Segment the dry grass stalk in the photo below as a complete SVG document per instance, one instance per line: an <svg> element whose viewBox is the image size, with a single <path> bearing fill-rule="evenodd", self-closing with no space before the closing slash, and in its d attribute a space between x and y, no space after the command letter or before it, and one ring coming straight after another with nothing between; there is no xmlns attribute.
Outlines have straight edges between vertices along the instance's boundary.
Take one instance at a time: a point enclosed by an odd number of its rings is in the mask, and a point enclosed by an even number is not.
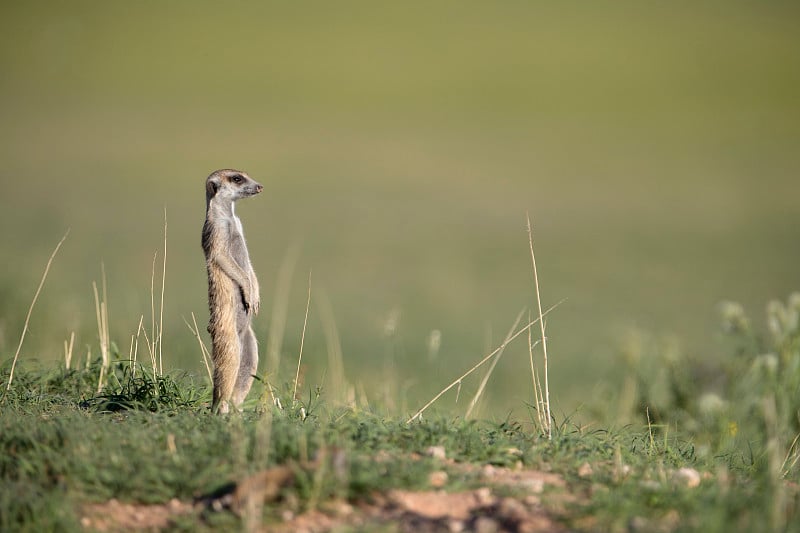
<svg viewBox="0 0 800 533"><path fill-rule="evenodd" d="M190 330L198 341L203 358L203 362L207 370L210 384L213 380L210 362L210 353L202 339L199 328L197 324L195 316L193 312L191 312L192 324L184 319L184 321Z"/></svg>
<svg viewBox="0 0 800 533"><path fill-rule="evenodd" d="M149 338L145 329L142 329L142 335L144 335L147 347L149 352L153 376L157 376L157 370L158 370L156 354L153 350L154 349L154 345Z"/></svg>
<svg viewBox="0 0 800 533"><path fill-rule="evenodd" d="M135 336L133 355L132 359L133 363L132 372L133 376L135 377L138 355L139 338L143 330L143 321L144 315L140 315L140 320L137 327L137 332Z"/></svg>
<svg viewBox="0 0 800 533"><path fill-rule="evenodd" d="M56 246L47 263L43 274L28 311L19 343L13 359L8 381L6 391L10 390L11 385L13 381L14 371L24 339L28 330L30 318L34 307L45 281L51 265L55 257L61 246L66 239L70 230L68 230Z"/></svg>
<svg viewBox="0 0 800 533"><path fill-rule="evenodd" d="M165 285L167 261L167 213L165 207L164 214L164 252L162 260L162 272L158 321L156 323L155 292L155 271L158 252L155 253L152 261L150 298L151 302L151 330L149 338L145 332L144 332L153 365L153 375L163 376L163 327L165 292Z"/></svg>
<svg viewBox="0 0 800 533"><path fill-rule="evenodd" d="M484 391L490 377L504 352L504 349L499 351L483 378L476 393L472 399L465 414L465 418L469 418L473 410L477 404ZM519 323L525 310L526 309L522 309L516 318L515 322L509 330L505 338L504 343L508 341L509 337L513 334Z"/></svg>
<svg viewBox="0 0 800 533"><path fill-rule="evenodd" d="M66 369L70 370L74 344L75 334L72 330L69 341L65 340L64 342L65 364Z"/></svg>
<svg viewBox="0 0 800 533"><path fill-rule="evenodd" d="M544 432L546 426L543 394L538 372L536 371L533 354L533 349L540 341L533 343L532 340L532 332L530 328L528 331L528 338L529 356L531 371L535 408L540 429Z"/></svg>
<svg viewBox="0 0 800 533"><path fill-rule="evenodd" d="M308 280L308 291L307 302L304 321L302 332L298 361L292 397L293 403L297 398L297 391L300 373L304 343L304 341L307 325L308 318L311 299L311 272L310 270Z"/></svg>
<svg viewBox="0 0 800 533"><path fill-rule="evenodd" d="M346 403L345 393L348 388L344 372L343 356L340 338L333 311L329 300L324 292L317 299L317 305L319 312L325 338L328 356L328 379L330 391L329 396L334 402L339 404Z"/></svg>
<svg viewBox="0 0 800 533"><path fill-rule="evenodd" d="M458 385L467 377L502 350L511 342L538 322L562 302L559 302L541 313L540 317L530 322L505 340L500 346L486 356L440 392L411 417L405 423L410 423L421 416L427 409L449 390Z"/></svg>
<svg viewBox="0 0 800 533"><path fill-rule="evenodd" d="M133 352L136 334L132 334L131 336L131 340L129 348L129 354L128 361L135 365L135 363L133 359Z"/></svg>
<svg viewBox="0 0 800 533"><path fill-rule="evenodd" d="M545 334L545 327L542 310L539 285L533 244L532 229L529 215L526 212L527 228L533 271L534 281L539 318L543 356L544 388L544 405L546 416L546 423L545 427L548 439L552 439L552 423L550 406L548 370L547 341Z"/></svg>
<svg viewBox="0 0 800 533"><path fill-rule="evenodd" d="M156 348L155 344L156 334L155 311L155 271L157 256L157 251L153 258L151 274L151 289L150 293L151 299L151 333L149 339L147 336L145 331L145 337L148 343L148 348L152 359L155 360ZM154 377L156 374L154 366ZM150 339L152 339L152 344L150 340Z"/></svg>
<svg viewBox="0 0 800 533"><path fill-rule="evenodd" d="M102 307L106 342L106 356L108 359L108 350L110 343L110 337L108 333L108 308L107 285L107 278L104 264L101 260L101 272L102 294ZM110 364L110 361L106 362Z"/></svg>
<svg viewBox="0 0 800 533"><path fill-rule="evenodd" d="M101 367L98 382L97 393L101 392L106 372L110 364L109 351L109 338L106 294L105 270L101 263L103 289L103 295L102 299L100 298L96 282L92 283L95 302L96 319L97 321L101 355Z"/></svg>
<svg viewBox="0 0 800 533"><path fill-rule="evenodd" d="M790 473L797 465L800 460L800 434L797 434L788 448L781 467L781 478L785 480Z"/></svg>
<svg viewBox="0 0 800 533"><path fill-rule="evenodd" d="M779 425L778 411L776 395L773 393L764 395L761 399L762 416L767 438L766 445L766 450L771 505L770 510L771 525L770 530L775 531L786 531L786 518L788 514L788 496L787 485L783 478L785 462L785 457Z"/></svg>
<svg viewBox="0 0 800 533"><path fill-rule="evenodd" d="M287 252L279 268L277 277L270 322L266 353L268 371L278 375L280 357L287 321L290 291L293 276L299 253L298 245L293 245Z"/></svg>
<svg viewBox="0 0 800 533"><path fill-rule="evenodd" d="M165 283L167 260L167 212L165 206L164 213L164 252L162 264L161 297L160 301L159 322L158 345L159 374L163 376L163 327L164 305Z"/></svg>

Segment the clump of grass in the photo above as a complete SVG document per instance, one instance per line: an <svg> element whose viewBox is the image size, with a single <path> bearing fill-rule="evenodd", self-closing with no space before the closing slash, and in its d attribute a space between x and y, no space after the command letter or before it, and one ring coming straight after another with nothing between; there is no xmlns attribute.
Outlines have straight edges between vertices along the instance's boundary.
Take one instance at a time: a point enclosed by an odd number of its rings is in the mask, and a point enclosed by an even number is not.
<svg viewBox="0 0 800 533"><path fill-rule="evenodd" d="M134 365L126 361L120 361L113 366L109 384L96 395L81 402L83 407L99 412L109 412L139 410L154 412L202 408L209 397L207 387L197 388L187 377L183 377L189 383L184 385L169 375L153 374L143 367L136 371Z"/></svg>
<svg viewBox="0 0 800 533"><path fill-rule="evenodd" d="M100 373L101 361L98 359L83 367L69 369L56 366L42 367L33 363L22 364L17 368L23 370L17 373L14 387L6 393L4 402L8 405L21 409L30 409L45 405L72 405L96 393L96 386ZM7 378L10 374L10 364L0 366L0 378Z"/></svg>

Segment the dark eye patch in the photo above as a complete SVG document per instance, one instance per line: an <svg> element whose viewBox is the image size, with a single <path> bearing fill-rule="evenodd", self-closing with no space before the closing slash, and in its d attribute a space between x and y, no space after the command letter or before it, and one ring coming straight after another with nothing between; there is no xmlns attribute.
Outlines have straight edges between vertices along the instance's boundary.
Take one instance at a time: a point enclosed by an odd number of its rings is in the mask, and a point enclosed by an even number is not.
<svg viewBox="0 0 800 533"><path fill-rule="evenodd" d="M242 183L242 182L244 179L244 177L238 174L231 176L230 180L237 184Z"/></svg>

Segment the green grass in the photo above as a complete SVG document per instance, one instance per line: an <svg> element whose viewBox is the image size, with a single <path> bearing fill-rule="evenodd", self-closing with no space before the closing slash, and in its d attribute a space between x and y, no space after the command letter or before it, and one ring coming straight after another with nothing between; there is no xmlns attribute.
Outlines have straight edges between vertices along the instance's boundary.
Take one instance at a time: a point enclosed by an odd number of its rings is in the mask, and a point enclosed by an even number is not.
<svg viewBox="0 0 800 533"><path fill-rule="evenodd" d="M73 530L79 527L82 505L110 500L146 504L164 504L175 498L185 502L211 500L231 485L267 468L289 464L296 478L278 500L267 502L257 521L280 522L281 511L329 510L333 500L365 505L390 489L430 490L430 473L443 469L449 474L445 489L453 492L492 484L467 467L488 465L544 471L562 476L566 485L541 493L541 509L558 522L572 529L598 531L657 530L671 531L796 530L800 503L798 450L790 438L798 432L797 371L800 354L799 298L793 296L787 304L773 304L772 344L760 344L759 349L779 348L781 372L773 375L757 374L760 363L747 370L746 391L731 383L724 410L705 414L703 424L692 425L693 408L659 404L657 423L640 418L634 424L606 429L579 426L569 419L555 420L552 441L536 430L535 417L520 420L468 421L439 412L410 424L384 409L342 406L326 400L324 390L309 390L305 399L292 401L290 387L276 393L285 407L278 410L263 384L257 384L244 413L225 417L211 416L208 407L210 394L206 382L185 376L155 376L122 360L111 364L106 386L97 394L101 359L77 370L22 364L9 391L3 395L0 416L0 527L5 531ZM192 513L174 518L173 527L210 530L244 527L241 515L227 508L198 507ZM747 318L735 306L726 308L726 322L738 334L752 335ZM700 474L699 487L686 484L675 472L688 467ZM494 487L495 493L523 499L527 491L523 486ZM425 453L432 446L442 446L451 462L443 463ZM731 413L738 413L739 439L729 439ZM774 414L756 408L763 398L772 398L777 407ZM367 529L384 527L377 518L361 525ZM1 382L8 381L9 363L0 370ZM334 456L343 458L337 468L326 462ZM752 353L738 345L737 358ZM643 384L640 393L645 396L650 389ZM769 381L780 376L782 386ZM653 398L642 405L657 405ZM580 471L588 463L591 472Z"/></svg>

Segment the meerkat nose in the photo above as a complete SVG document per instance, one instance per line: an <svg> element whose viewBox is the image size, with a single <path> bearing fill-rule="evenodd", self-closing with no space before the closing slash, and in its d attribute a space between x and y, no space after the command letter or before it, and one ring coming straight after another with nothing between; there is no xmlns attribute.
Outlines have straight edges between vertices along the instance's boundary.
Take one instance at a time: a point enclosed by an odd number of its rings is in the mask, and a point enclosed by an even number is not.
<svg viewBox="0 0 800 533"><path fill-rule="evenodd" d="M255 188L257 193L259 193L263 190L263 186L260 184L256 184Z"/></svg>

